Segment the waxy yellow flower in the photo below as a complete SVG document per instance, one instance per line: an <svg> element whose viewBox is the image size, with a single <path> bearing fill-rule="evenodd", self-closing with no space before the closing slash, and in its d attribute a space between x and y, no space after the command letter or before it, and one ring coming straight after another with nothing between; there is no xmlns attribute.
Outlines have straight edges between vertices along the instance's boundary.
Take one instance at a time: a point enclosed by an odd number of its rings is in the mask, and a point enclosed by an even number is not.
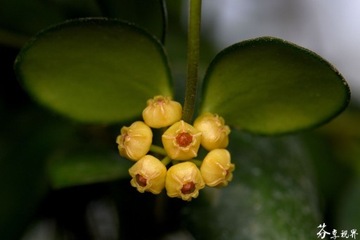
<svg viewBox="0 0 360 240"><path fill-rule="evenodd" d="M227 186L230 181L232 180L233 176L232 172L234 171L235 167L231 162L231 157L229 152L225 149L216 149L209 152L205 157L200 168L203 179L208 186L213 187L217 186L219 187L223 186Z"/></svg>
<svg viewBox="0 0 360 240"><path fill-rule="evenodd" d="M193 158L197 156L197 153L200 146L201 138L201 132L199 131L189 124L181 120L181 121L175 123L165 131L165 132L162 136L162 142L165 150L168 155L171 159L178 160L188 160Z"/></svg>
<svg viewBox="0 0 360 240"><path fill-rule="evenodd" d="M214 149L221 148L226 148L228 144L229 140L228 136L230 132L230 128L226 125L223 118L218 115L209 113L205 113L200 116L194 121L194 127L202 132L201 145L209 151Z"/></svg>
<svg viewBox="0 0 360 240"><path fill-rule="evenodd" d="M215 114L207 113L203 114L196 119L193 125L189 124L182 120L182 105L175 101L172 101L170 97L157 96L147 101L147 106L142 113L144 122L140 121L136 121L128 127L121 127L121 133L116 139L120 155L129 159L136 161L128 171L132 178L130 184L140 192L150 192L154 194L158 194L165 188L169 197L178 198L188 201L199 196L199 191L207 185L211 187L215 187L226 186L232 180L234 168L234 164L231 164L230 153L225 149L229 142L229 137L230 129L225 123L223 118ZM154 128L167 128L161 136L162 146L152 145L153 132ZM194 159L198 154L199 149L201 145L209 151L201 163L200 169L194 162L200 162L200 160ZM162 156L164 160L160 161L157 157ZM170 168L166 166L171 163Z"/></svg>
<svg viewBox="0 0 360 240"><path fill-rule="evenodd" d="M152 143L152 137L153 135L151 130L145 123L140 121L136 121L128 127L121 127L121 134L117 137L116 141L118 145L118 149L121 156L125 157L132 160L138 160L149 152L150 147Z"/></svg>
<svg viewBox="0 0 360 240"><path fill-rule="evenodd" d="M190 162L181 162L170 167L167 173L165 184L165 187L167 191L167 195L170 197L175 197L180 198L184 200L189 201L193 198L197 197L199 193L199 190L205 187L205 184L203 180L199 169L194 163Z"/></svg>
<svg viewBox="0 0 360 240"><path fill-rule="evenodd" d="M150 192L154 194L159 194L162 190L164 188L166 175L167 171L165 166L156 158L150 155L146 155L138 161L129 169L129 173L132 178L131 182L130 182L132 186L137 188L138 191L142 193L146 191Z"/></svg>
<svg viewBox="0 0 360 240"><path fill-rule="evenodd" d="M181 104L177 102L170 99L170 97L159 96L155 96L155 97L147 101L147 107L143 111L142 115L145 123L149 126L153 128L160 128L169 126L176 122L180 120L182 116L182 108Z"/></svg>

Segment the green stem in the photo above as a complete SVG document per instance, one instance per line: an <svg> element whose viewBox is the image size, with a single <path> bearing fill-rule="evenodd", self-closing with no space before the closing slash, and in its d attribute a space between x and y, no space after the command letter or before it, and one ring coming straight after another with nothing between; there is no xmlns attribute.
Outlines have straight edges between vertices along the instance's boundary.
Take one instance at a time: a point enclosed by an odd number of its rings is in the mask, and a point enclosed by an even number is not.
<svg viewBox="0 0 360 240"><path fill-rule="evenodd" d="M163 150L163 148L156 145L151 145L150 147L150 151L154 153L160 154L161 155L166 156L167 154L165 150L164 148Z"/></svg>
<svg viewBox="0 0 360 240"><path fill-rule="evenodd" d="M162 28L161 42L164 46L165 44L166 36L167 32L168 22L168 16L167 11L166 2L165 0L161 0L160 3L161 4L162 16L163 27Z"/></svg>
<svg viewBox="0 0 360 240"><path fill-rule="evenodd" d="M165 157L160 161L165 165L166 167L171 161L171 159L167 156Z"/></svg>
<svg viewBox="0 0 360 240"><path fill-rule="evenodd" d="M189 13L188 38L188 46L187 51L188 61L187 76L186 85L184 106L183 113L183 120L186 122L191 122L193 117L195 107L196 95L198 79L199 51L200 41L201 13L201 0L190 0Z"/></svg>
<svg viewBox="0 0 360 240"><path fill-rule="evenodd" d="M202 161L197 159L192 159L191 162L193 162L197 167L201 167Z"/></svg>

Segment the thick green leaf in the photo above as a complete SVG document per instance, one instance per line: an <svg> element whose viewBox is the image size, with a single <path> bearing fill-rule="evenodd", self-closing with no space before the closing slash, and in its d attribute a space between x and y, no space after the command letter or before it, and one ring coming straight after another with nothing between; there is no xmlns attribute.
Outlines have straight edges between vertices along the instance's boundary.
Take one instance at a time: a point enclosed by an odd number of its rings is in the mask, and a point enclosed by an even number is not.
<svg viewBox="0 0 360 240"><path fill-rule="evenodd" d="M211 239L222 240L241 239L245 240L268 239L316 239L316 228L321 220L311 163L307 152L299 138L295 137L267 138L233 131L229 147L232 156L232 160L236 166L232 182L226 187L218 189L212 188L206 188L200 193L199 198L194 200L184 211L189 229L196 239Z"/></svg>
<svg viewBox="0 0 360 240"><path fill-rule="evenodd" d="M60 188L95 183L109 181L111 181L122 178L129 177L128 170L131 166L131 161L119 158L118 154L112 154L108 152L101 152L88 151L84 152L71 153L56 155L50 160L48 169L51 183L54 188Z"/></svg>
<svg viewBox="0 0 360 240"><path fill-rule="evenodd" d="M87 18L65 22L40 33L25 46L20 53L15 64L15 69L19 78L28 90L38 101L59 112L75 119L88 122L97 122L108 123L122 121L139 116L147 100L157 94L172 95L170 84L170 73L166 57L161 44L148 33L130 24L120 21L96 18Z"/></svg>
<svg viewBox="0 0 360 240"><path fill-rule="evenodd" d="M206 74L204 82L203 98L201 112L213 112L223 116L227 122L248 131L261 134L278 134L296 131L316 126L328 121L343 110L349 102L350 92L347 84L341 75L326 61L314 53L283 40L269 37L265 37L242 42L229 47L218 54L211 64Z"/></svg>

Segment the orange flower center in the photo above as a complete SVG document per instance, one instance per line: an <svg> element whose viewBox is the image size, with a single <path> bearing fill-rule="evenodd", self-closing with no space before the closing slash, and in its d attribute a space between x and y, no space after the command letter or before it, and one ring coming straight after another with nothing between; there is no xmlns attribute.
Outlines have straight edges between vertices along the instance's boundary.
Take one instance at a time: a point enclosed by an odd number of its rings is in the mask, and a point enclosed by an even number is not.
<svg viewBox="0 0 360 240"><path fill-rule="evenodd" d="M138 184L142 187L145 187L147 184L147 179L142 176L143 175L137 174L136 176L136 180Z"/></svg>
<svg viewBox="0 0 360 240"><path fill-rule="evenodd" d="M190 133L184 132L180 133L176 136L176 143L181 147L186 147L190 145L192 143L193 137Z"/></svg>
<svg viewBox="0 0 360 240"><path fill-rule="evenodd" d="M196 188L194 183L193 182L189 182L189 183L184 184L181 190L182 193L185 194L189 194L194 192Z"/></svg>

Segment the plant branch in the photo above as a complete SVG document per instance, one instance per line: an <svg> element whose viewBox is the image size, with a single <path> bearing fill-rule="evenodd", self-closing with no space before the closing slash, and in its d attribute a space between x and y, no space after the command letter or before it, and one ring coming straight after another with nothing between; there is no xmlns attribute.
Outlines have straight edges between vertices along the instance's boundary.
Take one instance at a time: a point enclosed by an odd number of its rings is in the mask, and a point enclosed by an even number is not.
<svg viewBox="0 0 360 240"><path fill-rule="evenodd" d="M165 152L164 148L161 147L156 145L151 145L150 147L150 151L154 153L155 153L165 156L167 155L166 150Z"/></svg>
<svg viewBox="0 0 360 240"><path fill-rule="evenodd" d="M160 0L161 7L162 13L162 19L163 25L162 29L161 42L164 46L165 44L166 37L168 25L168 15L167 11L166 2L165 0Z"/></svg>
<svg viewBox="0 0 360 240"><path fill-rule="evenodd" d="M187 54L188 60L187 75L185 95L185 99L183 113L183 120L186 122L191 122L194 114L196 97L198 78L199 53L200 39L201 15L201 0L190 0L189 12L188 35L188 43Z"/></svg>

